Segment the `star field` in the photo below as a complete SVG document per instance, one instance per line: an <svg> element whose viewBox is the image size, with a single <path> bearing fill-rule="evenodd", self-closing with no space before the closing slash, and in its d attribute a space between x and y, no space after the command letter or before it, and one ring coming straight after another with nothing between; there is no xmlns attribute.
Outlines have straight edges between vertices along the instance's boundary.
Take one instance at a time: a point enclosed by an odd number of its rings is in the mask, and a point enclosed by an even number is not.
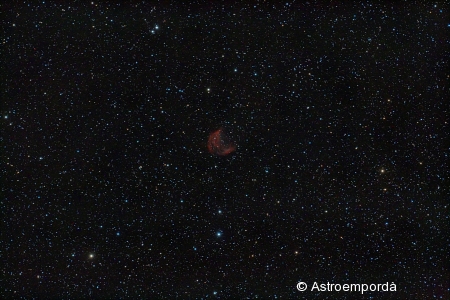
<svg viewBox="0 0 450 300"><path fill-rule="evenodd" d="M143 2L42 2L3 4L4 19L2 41L3 73L1 121L2 143L2 281L0 293L1 298L112 299L367 299L449 299L449 143L448 139L449 79L449 6L446 1L398 2L379 4L366 1L344 3L324 1L224 4L216 0L202 4L147 4ZM295 286L299 283L395 283L398 291L365 293L298 291ZM208 152L208 136L219 129L232 144L234 152L218 157Z"/></svg>

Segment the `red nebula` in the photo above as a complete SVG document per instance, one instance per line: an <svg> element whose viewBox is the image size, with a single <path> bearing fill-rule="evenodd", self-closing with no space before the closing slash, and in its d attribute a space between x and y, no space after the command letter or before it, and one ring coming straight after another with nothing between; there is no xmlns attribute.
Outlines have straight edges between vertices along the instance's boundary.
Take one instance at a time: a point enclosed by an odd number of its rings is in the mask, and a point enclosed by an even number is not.
<svg viewBox="0 0 450 300"><path fill-rule="evenodd" d="M222 128L220 128L209 135L207 146L209 152L214 155L221 156L225 156L235 151L236 149L235 145L228 140L228 138L225 133L224 133Z"/></svg>

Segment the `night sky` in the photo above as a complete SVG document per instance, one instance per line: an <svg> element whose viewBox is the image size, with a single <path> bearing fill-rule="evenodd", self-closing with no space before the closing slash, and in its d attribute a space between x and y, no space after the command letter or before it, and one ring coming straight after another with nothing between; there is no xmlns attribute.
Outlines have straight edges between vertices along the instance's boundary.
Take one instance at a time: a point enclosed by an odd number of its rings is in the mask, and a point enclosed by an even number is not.
<svg viewBox="0 0 450 300"><path fill-rule="evenodd" d="M448 2L395 1L391 4L337 1L222 4L217 1L205 4L89 2L40 1L33 4L2 4L2 96L1 118L2 162L1 297L7 298L228 299L449 299L449 141L448 137L450 9ZM395 283L397 292L351 292L310 291L312 283ZM295 286L301 281L308 284L308 290L300 293Z"/></svg>

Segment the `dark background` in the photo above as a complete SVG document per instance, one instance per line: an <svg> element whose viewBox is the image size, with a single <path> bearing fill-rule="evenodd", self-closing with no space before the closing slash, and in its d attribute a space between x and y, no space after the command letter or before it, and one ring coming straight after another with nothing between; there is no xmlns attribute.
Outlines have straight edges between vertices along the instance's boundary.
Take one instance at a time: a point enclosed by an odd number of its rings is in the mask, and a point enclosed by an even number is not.
<svg viewBox="0 0 450 300"><path fill-rule="evenodd" d="M2 238L1 295L6 298L207 298L410 299L449 299L449 225L448 110L449 8L447 2L399 2L381 5L363 1L345 4L336 1L227 4L219 2L186 5L165 3L63 2L43 1L32 4L2 4L3 22L2 53ZM296 291L298 281L309 283L396 283L397 292L345 293ZM238 149L227 157L215 157L206 151L208 135L222 126Z"/></svg>

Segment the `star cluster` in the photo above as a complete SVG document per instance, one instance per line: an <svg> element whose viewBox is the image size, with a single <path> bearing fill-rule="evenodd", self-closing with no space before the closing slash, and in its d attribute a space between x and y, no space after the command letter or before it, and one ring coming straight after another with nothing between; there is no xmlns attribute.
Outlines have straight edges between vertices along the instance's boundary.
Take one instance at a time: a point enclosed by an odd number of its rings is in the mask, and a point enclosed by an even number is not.
<svg viewBox="0 0 450 300"><path fill-rule="evenodd" d="M2 298L49 298L253 299L347 297L345 292L299 292L296 283L396 283L398 292L370 292L366 297L397 299L449 299L449 180L448 155L449 7L447 2L397 2L380 4L364 1L336 3L328 1L224 4L220 2L151 5L143 2L67 2L41 1L34 4L4 4L2 112L2 268ZM208 135L222 127L237 150L221 158L207 152Z"/></svg>

